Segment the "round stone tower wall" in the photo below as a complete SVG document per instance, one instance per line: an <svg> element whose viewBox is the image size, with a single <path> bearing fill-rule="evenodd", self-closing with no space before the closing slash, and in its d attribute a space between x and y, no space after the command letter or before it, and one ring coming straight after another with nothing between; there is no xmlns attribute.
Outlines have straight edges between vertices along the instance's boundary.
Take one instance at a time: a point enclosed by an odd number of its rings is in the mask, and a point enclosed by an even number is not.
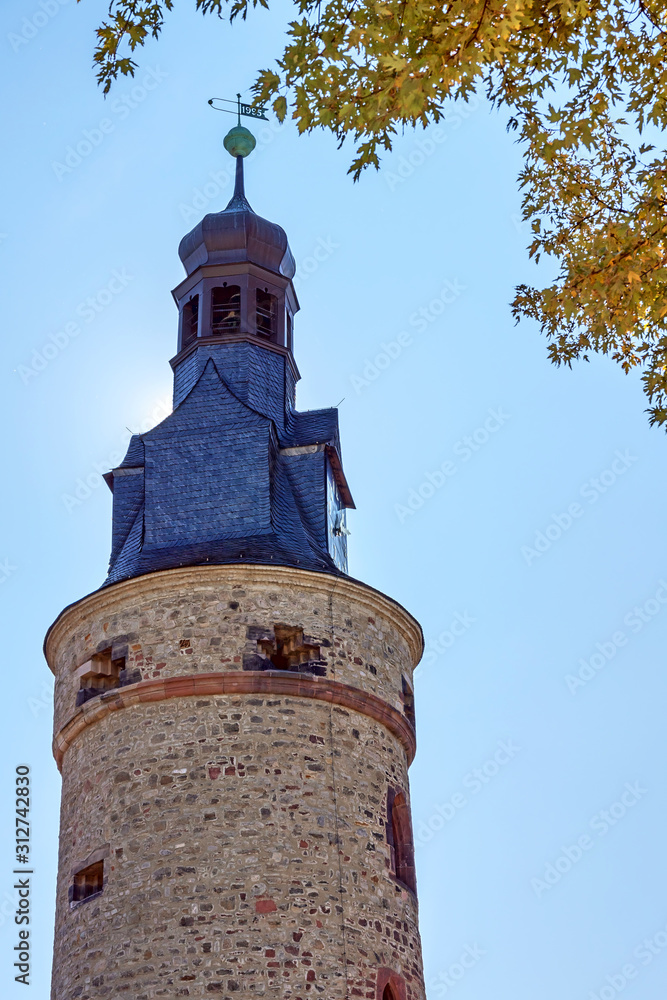
<svg viewBox="0 0 667 1000"><path fill-rule="evenodd" d="M54 750L63 778L52 1000L222 996L383 1000L387 985L395 1000L425 1000L417 913L405 816L392 826L392 803L409 803L408 766L414 754L411 678L423 648L420 628L401 606L368 587L346 579L282 567L220 566L177 569L146 575L98 591L65 610L48 633L45 653L56 678ZM83 691L100 676L108 690Z"/></svg>

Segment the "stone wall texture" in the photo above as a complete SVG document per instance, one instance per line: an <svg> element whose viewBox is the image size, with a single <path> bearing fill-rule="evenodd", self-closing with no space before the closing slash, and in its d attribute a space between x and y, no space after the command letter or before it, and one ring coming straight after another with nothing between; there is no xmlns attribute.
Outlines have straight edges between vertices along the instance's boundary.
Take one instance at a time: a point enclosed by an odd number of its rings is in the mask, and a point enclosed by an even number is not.
<svg viewBox="0 0 667 1000"><path fill-rule="evenodd" d="M56 675L54 747L63 781L52 1000L219 996L382 1000L383 985L391 980L397 1000L425 1000L415 894L394 874L387 826L388 802L395 793L409 795L408 766L415 749L409 699L412 671L423 651L419 626L398 604L354 581L277 566L192 567L147 575L99 591L65 610L47 635L46 656ZM302 629L305 643L319 650L316 670L257 669L275 626ZM79 665L109 647L125 661L124 684L76 707ZM78 902L69 901L74 873L102 858L104 863L104 890Z"/></svg>

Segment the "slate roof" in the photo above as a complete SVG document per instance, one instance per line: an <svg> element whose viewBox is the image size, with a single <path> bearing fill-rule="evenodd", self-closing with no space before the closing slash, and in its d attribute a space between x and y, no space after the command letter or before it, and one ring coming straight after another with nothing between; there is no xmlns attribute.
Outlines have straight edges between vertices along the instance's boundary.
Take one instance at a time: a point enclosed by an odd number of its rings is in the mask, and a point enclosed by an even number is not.
<svg viewBox="0 0 667 1000"><path fill-rule="evenodd" d="M193 386L169 416L150 432L132 437L125 460L111 473L114 496L112 553L106 585L149 572L187 565L247 562L275 563L337 574L342 573L329 554L327 541L326 446L339 452L338 413L336 408L299 413L289 408L284 420L259 412L235 393L210 357Z"/></svg>
<svg viewBox="0 0 667 1000"><path fill-rule="evenodd" d="M338 412L336 408L328 408L317 410L301 412L292 410L288 415L283 447L304 446L313 443L327 443L332 445L340 455L340 444L338 422Z"/></svg>

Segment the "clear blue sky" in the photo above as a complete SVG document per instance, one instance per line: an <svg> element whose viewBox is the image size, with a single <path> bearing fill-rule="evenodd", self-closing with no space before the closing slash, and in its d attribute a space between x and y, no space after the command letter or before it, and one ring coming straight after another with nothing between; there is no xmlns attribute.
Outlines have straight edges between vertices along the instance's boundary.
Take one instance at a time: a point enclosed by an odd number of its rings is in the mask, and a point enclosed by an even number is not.
<svg viewBox="0 0 667 1000"><path fill-rule="evenodd" d="M350 519L351 573L401 601L422 622L429 652L416 680L419 750L411 774L428 1000L524 1000L659 999L667 976L667 895L664 838L666 580L664 432L648 428L640 382L603 359L562 372L549 365L544 341L530 322L514 327L508 305L517 282L548 280L527 259L516 180L520 157L500 118L482 106L453 111L438 135L406 132L382 166L355 186L345 174L352 153L324 134L299 138L291 126L266 131L247 166L247 194L255 210L286 228L298 266L301 308L296 327L300 409L339 403L346 472L358 507ZM159 43L146 46L135 82L121 81L104 102L91 70L93 31L107 4L75 1L39 0L4 0L0 16L3 140L0 262L3 278L3 363L0 370L5 444L0 586L4 644L1 808L0 965L3 997L26 996L12 980L11 809L13 767L26 760L34 770L35 880L33 998L48 996L60 782L51 755L50 675L40 652L44 633L61 608L101 584L109 552L111 495L98 478L123 450L129 433L160 419L169 400L177 316L169 290L182 278L177 243L205 211L223 209L231 193L230 159L220 143L232 119L210 111L206 99L246 90L280 48L287 4L233 26L194 13L194 0L178 0ZM458 960L468 946L477 957L461 979ZM81 162L66 154L83 141Z"/></svg>

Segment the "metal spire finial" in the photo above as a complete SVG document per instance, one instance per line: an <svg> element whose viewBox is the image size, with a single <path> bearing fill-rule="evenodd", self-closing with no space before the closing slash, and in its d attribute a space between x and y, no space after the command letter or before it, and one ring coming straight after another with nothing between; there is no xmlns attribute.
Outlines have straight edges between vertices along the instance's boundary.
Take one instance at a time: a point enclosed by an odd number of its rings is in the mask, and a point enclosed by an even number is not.
<svg viewBox="0 0 667 1000"><path fill-rule="evenodd" d="M236 173L234 195L224 211L235 211L252 210L245 196L244 187L244 178L243 159L252 152L256 145L256 140L250 131L241 124L241 115L268 120L264 113L265 109L261 107L256 108L241 102L241 94L237 92L237 101L233 102L226 99L214 98L207 102L216 110L234 113L230 108L216 108L213 101L220 101L231 104L236 103L237 124L228 132L223 141L226 150L236 158Z"/></svg>
<svg viewBox="0 0 667 1000"><path fill-rule="evenodd" d="M246 198L244 188L244 179L243 156L239 155L236 158L236 167L235 186L233 196L224 211L253 211Z"/></svg>

